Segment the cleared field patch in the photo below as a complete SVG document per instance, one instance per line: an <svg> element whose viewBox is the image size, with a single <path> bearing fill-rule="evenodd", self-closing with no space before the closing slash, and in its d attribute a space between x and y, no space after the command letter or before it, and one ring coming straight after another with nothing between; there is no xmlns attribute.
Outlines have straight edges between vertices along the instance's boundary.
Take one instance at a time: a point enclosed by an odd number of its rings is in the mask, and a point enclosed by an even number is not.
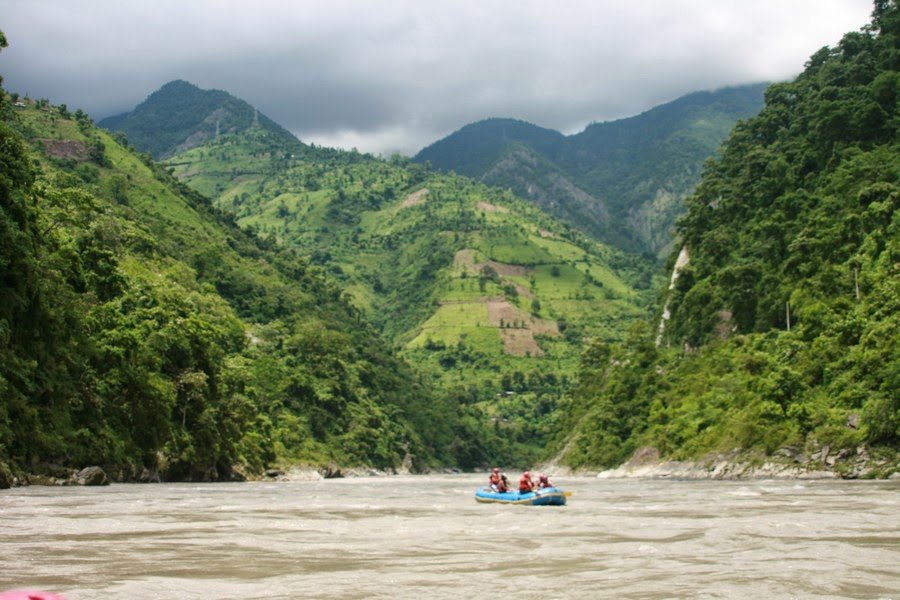
<svg viewBox="0 0 900 600"><path fill-rule="evenodd" d="M68 159L76 161L86 161L89 157L89 149L86 143L80 141L72 140L41 139L39 140L46 154L55 158Z"/></svg>
<svg viewBox="0 0 900 600"><path fill-rule="evenodd" d="M470 238L470 247L479 251L487 257L498 262L510 264L527 265L550 264L560 260L538 244L532 243L531 239L540 240L537 235L525 235L518 228L508 227L498 227L473 233Z"/></svg>
<svg viewBox="0 0 900 600"><path fill-rule="evenodd" d="M571 297L581 294L585 288L592 289L596 292L601 291L596 287L588 284L583 273L569 265L564 264L555 266L539 266L533 270L538 292L542 300Z"/></svg>
<svg viewBox="0 0 900 600"><path fill-rule="evenodd" d="M529 265L547 264L555 262L558 260L545 250L535 245L513 240L501 240L496 243L490 244L488 255L495 261L512 264Z"/></svg>
<svg viewBox="0 0 900 600"><path fill-rule="evenodd" d="M438 342L449 345L458 343L462 336L471 337L483 337L484 331L488 331L499 347L499 336L489 322L486 305L483 301L469 302L451 302L438 306L434 314L419 327L417 335L406 344L407 348L415 348L424 347L429 341Z"/></svg>
<svg viewBox="0 0 900 600"><path fill-rule="evenodd" d="M502 332L503 348L505 353L512 356L524 356L539 357L545 354L538 344L530 330L520 329L504 329Z"/></svg>
<svg viewBox="0 0 900 600"><path fill-rule="evenodd" d="M477 270L476 266L479 256L479 251L472 249L463 249L456 252L454 256L454 267L458 274L464 272L471 274L477 274Z"/></svg>
<svg viewBox="0 0 900 600"><path fill-rule="evenodd" d="M407 208L413 206L424 204L429 191L427 188L423 188L415 192L411 193L405 198L401 204L401 208Z"/></svg>
<svg viewBox="0 0 900 600"><path fill-rule="evenodd" d="M476 202L476 209L477 209L486 213L508 213L509 209L486 202L482 201Z"/></svg>
<svg viewBox="0 0 900 600"><path fill-rule="evenodd" d="M495 327L505 327L505 325L521 320L525 315L516 307L503 298L492 298L486 301L488 318L491 325Z"/></svg>
<svg viewBox="0 0 900 600"><path fill-rule="evenodd" d="M533 292L522 284L518 283L513 283L514 286L518 295L526 298L530 300L534 300L535 296Z"/></svg>
<svg viewBox="0 0 900 600"><path fill-rule="evenodd" d="M485 267L491 267L502 279L513 278L527 278L535 269L526 266L504 263L492 260L478 262L480 253L472 249L465 249L457 252L454 257L454 266L457 277L464 273L470 276L477 277ZM534 299L534 294L521 282L513 282L519 294L530 299Z"/></svg>
<svg viewBox="0 0 900 600"><path fill-rule="evenodd" d="M479 302L481 298L485 295L484 291L480 289L477 278L473 277L460 278L450 279L444 286L440 294L440 303L462 302Z"/></svg>
<svg viewBox="0 0 900 600"><path fill-rule="evenodd" d="M419 327L417 335L405 346L409 349L421 348L434 343L453 345L463 339L487 341L507 355L521 357L541 357L544 353L535 339L535 335L559 336L560 332L555 322L542 319L528 313L501 297L481 297L474 299L457 300L447 299L443 300L435 313Z"/></svg>
<svg viewBox="0 0 900 600"><path fill-rule="evenodd" d="M495 270L500 277L526 277L533 269L527 267L498 262L493 260L489 260L485 262L472 264L476 273L480 273L485 266L489 266Z"/></svg>
<svg viewBox="0 0 900 600"><path fill-rule="evenodd" d="M499 328L503 341L505 353L515 356L542 356L543 352L533 336L537 335L559 336L557 323L539 318L524 311L504 299L493 298L486 301L488 318L492 326Z"/></svg>
<svg viewBox="0 0 900 600"><path fill-rule="evenodd" d="M608 268L597 264L588 262L590 263L579 263L577 268L583 268L594 280L599 282L606 288L613 291L617 295L625 297L633 297L637 294Z"/></svg>
<svg viewBox="0 0 900 600"><path fill-rule="evenodd" d="M529 241L536 246L544 250L555 257L557 261L563 261L567 262L576 261L582 261L586 260L588 255L584 249L567 241L552 237L545 236L542 232L540 235L533 235L529 236Z"/></svg>

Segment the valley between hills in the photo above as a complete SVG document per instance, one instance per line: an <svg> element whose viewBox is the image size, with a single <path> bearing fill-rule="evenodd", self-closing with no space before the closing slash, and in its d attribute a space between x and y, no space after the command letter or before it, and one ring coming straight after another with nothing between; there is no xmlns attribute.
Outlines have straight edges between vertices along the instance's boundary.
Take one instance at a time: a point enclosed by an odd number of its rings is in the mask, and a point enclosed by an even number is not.
<svg viewBox="0 0 900 600"><path fill-rule="evenodd" d="M746 473L775 460L792 476L824 471L846 477L886 477L897 471L900 439L900 246L898 146L900 8L881 2L867 28L815 53L795 81L694 94L620 122L594 124L573 137L505 118L472 123L411 158L385 158L305 144L251 105L227 93L176 80L163 86L132 111L95 123L82 111L3 92L0 255L4 285L0 321L0 484L59 480L75 468L98 464L117 481L226 480L259 477L269 468L303 465L331 473L355 467L387 470L476 469L491 464L526 466L548 461L562 468L598 470L641 459L740 464L709 469ZM678 278L669 278L681 249Z"/></svg>

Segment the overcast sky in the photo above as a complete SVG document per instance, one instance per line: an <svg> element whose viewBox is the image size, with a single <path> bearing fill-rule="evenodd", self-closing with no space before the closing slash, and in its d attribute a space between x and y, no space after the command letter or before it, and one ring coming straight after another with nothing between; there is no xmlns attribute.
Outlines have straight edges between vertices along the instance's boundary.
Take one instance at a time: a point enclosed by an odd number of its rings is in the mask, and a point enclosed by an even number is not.
<svg viewBox="0 0 900 600"><path fill-rule="evenodd" d="M168 80L184 79L205 88L223 89L244 99L306 141L385 154L396 151L409 154L468 123L488 117L514 117L572 134L590 123L630 116L693 91L794 77L813 52L868 23L871 0L508 0L448 1L150 0L0 0L0 24L11 46L0 54L0 69L6 89L84 109L97 119L129 110Z"/></svg>

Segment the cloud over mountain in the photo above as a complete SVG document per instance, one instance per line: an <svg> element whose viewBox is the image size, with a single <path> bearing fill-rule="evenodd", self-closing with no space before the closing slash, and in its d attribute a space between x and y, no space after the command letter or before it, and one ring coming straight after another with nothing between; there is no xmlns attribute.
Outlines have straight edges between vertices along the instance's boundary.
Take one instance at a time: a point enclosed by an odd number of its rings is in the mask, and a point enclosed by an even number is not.
<svg viewBox="0 0 900 600"><path fill-rule="evenodd" d="M224 89L250 101L305 140L376 152L413 151L469 122L493 115L518 118L570 133L591 121L626 117L694 90L789 77L801 71L810 49L835 43L843 32L865 24L872 5L868 0L761 0L757 2L684 0L656 3L571 1L552 5L536 1L463 3L402 1L380 4L351 0L340 3L272 1L258 4L217 2L49 0L37 3L0 0L9 47L0 60L7 88L83 108L98 118L129 109L167 80L182 78L204 87Z"/></svg>

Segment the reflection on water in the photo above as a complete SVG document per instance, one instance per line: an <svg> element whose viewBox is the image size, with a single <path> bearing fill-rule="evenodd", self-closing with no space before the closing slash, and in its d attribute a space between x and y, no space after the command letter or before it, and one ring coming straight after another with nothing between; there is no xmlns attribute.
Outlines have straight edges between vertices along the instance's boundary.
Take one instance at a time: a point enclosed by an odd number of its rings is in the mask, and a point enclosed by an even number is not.
<svg viewBox="0 0 900 600"><path fill-rule="evenodd" d="M116 485L105 488L28 488L0 491L0 589L27 587L58 591L71 600L102 598L414 598L451 598L508 593L520 598L635 597L805 597L900 598L900 482L697 482L571 479L556 482L574 493L566 507L533 507L475 503L473 495L483 476L423 476L285 483Z"/></svg>

